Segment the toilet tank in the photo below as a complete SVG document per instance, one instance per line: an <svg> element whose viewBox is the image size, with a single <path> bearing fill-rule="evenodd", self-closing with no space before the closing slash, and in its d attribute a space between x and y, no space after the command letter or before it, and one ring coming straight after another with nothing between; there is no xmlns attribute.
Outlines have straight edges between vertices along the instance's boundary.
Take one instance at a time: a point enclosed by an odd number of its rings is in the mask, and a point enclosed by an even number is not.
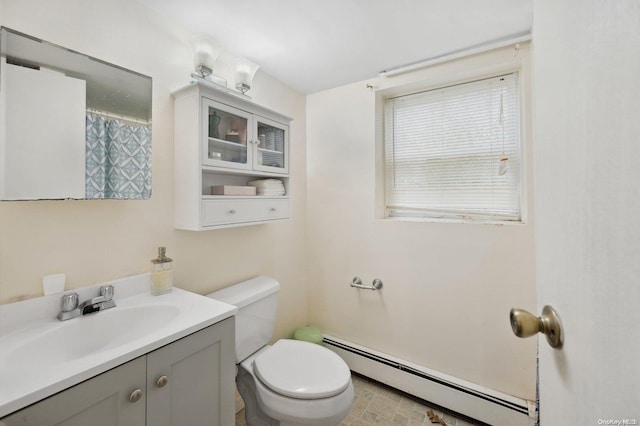
<svg viewBox="0 0 640 426"><path fill-rule="evenodd" d="M279 289L279 283L272 278L265 276L259 276L254 278L228 287L208 295L208 297L236 306L238 310L236 317L236 363L239 363L268 343L273 335L277 305L277 293Z"/></svg>

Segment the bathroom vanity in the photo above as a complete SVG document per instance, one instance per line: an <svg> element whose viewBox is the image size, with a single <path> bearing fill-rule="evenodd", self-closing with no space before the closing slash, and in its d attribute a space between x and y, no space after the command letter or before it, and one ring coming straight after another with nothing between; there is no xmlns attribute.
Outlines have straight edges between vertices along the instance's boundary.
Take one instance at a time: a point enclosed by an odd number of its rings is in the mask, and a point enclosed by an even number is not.
<svg viewBox="0 0 640 426"><path fill-rule="evenodd" d="M58 308L60 295L41 298L0 306L0 410L0 423L6 425L90 424L95 425L167 425L190 424L225 425L234 423L234 375L235 307L178 289L171 293L155 297L149 294L149 273L114 282L116 308L59 322L52 313ZM82 299L98 289L92 287L79 290ZM44 312L39 319L28 318L24 312Z"/></svg>

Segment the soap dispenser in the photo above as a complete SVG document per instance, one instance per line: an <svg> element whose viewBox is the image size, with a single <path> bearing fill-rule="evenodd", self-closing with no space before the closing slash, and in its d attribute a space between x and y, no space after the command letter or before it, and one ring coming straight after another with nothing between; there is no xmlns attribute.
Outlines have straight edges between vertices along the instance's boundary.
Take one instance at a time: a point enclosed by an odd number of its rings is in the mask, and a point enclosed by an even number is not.
<svg viewBox="0 0 640 426"><path fill-rule="evenodd" d="M154 295L160 295L173 291L173 264L171 258L166 257L166 247L158 247L158 257L151 260L152 264L152 268L151 273L152 273L151 292Z"/></svg>

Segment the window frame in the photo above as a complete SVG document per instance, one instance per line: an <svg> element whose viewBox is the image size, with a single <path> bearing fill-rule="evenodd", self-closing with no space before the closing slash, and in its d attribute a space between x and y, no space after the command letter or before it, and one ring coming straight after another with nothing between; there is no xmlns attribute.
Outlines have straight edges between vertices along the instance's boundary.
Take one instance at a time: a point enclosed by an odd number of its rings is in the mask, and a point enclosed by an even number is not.
<svg viewBox="0 0 640 426"><path fill-rule="evenodd" d="M529 84L528 55L523 58L516 58L512 61L468 69L460 72L442 73L448 77L438 79L428 78L411 81L402 85L376 90L376 159L376 219L392 222L472 223L494 225L523 225L528 223L528 175L531 162L527 136L530 132L528 118L530 111L528 96L530 92ZM413 215L390 215L387 207L389 195L386 184L387 165L385 156L386 144L386 101L390 99L498 77L514 73L518 73L518 82L517 86L519 115L518 119L520 164L519 171L519 219L502 219L497 215L490 217L458 212L423 212ZM464 58L453 63L465 62ZM415 74L427 74L428 71ZM481 56L492 56L489 54Z"/></svg>

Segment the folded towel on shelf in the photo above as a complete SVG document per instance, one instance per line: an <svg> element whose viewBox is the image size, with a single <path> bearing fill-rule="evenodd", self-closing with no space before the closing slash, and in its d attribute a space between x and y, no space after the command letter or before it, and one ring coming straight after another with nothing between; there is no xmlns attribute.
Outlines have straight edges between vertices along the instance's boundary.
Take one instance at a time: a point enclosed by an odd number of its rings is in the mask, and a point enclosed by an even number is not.
<svg viewBox="0 0 640 426"><path fill-rule="evenodd" d="M256 195L269 196L283 196L284 194L284 190L275 190L273 191L257 191Z"/></svg>
<svg viewBox="0 0 640 426"><path fill-rule="evenodd" d="M283 188L269 189L257 188L255 192L259 195L284 195L285 191L285 189Z"/></svg>
<svg viewBox="0 0 640 426"><path fill-rule="evenodd" d="M283 187L283 184L281 180L277 179L262 179L258 180L249 181L247 185L258 187L256 188L265 187L270 187L268 188L274 187L278 188Z"/></svg>
<svg viewBox="0 0 640 426"><path fill-rule="evenodd" d="M261 179L259 180L249 181L248 184L250 186L256 187L257 195L268 196L281 196L285 195L285 189L283 184L281 180L277 179Z"/></svg>

